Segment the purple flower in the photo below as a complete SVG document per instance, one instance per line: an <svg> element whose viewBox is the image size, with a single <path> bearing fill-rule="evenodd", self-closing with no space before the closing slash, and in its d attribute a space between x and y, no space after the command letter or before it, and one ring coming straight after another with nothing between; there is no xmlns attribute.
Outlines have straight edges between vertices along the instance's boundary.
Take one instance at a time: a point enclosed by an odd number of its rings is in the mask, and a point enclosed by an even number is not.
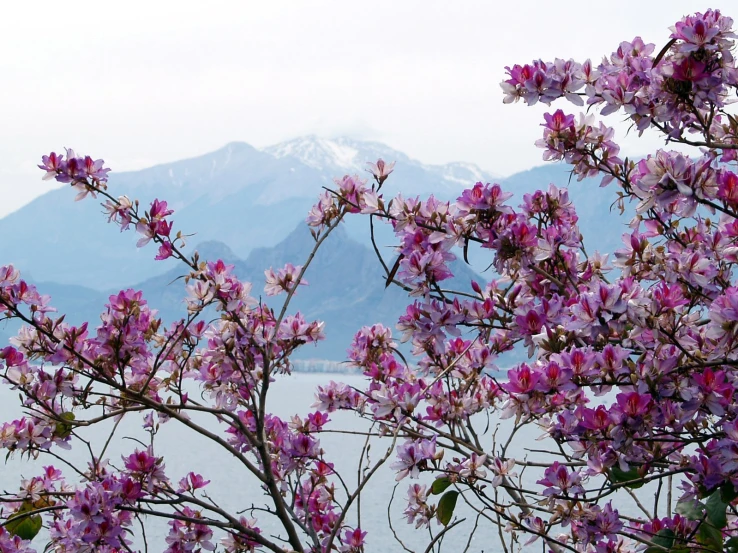
<svg viewBox="0 0 738 553"><path fill-rule="evenodd" d="M545 470L544 477L536 482L536 483L547 487L542 494L546 496L557 495L573 495L585 493L581 483L580 476L578 471L572 471L566 466L561 464L556 460L550 467Z"/></svg>
<svg viewBox="0 0 738 553"><path fill-rule="evenodd" d="M45 170L46 174L43 176L43 180L48 180L52 178L56 178L58 174L64 170L64 156L56 154L55 152L51 152L48 156L46 155L42 156L42 164L38 165L39 168Z"/></svg>
<svg viewBox="0 0 738 553"><path fill-rule="evenodd" d="M376 163L368 163L368 170L373 176L379 185L381 186L383 183L394 170L395 162L386 163L383 159L379 158Z"/></svg>
<svg viewBox="0 0 738 553"><path fill-rule="evenodd" d="M276 273L271 267L264 272L266 278L265 293L269 296L274 296L284 292L291 292L296 286L297 279L302 269L302 266L295 266L288 262L285 266ZM304 278L300 280L299 284L304 286L309 284Z"/></svg>
<svg viewBox="0 0 738 553"><path fill-rule="evenodd" d="M397 482L409 475L412 478L417 478L420 471L426 469L428 461L435 461L443 458L443 451L437 451L435 437L431 439L408 440L403 444L396 447L397 455L397 460L389 467L398 471L396 478Z"/></svg>

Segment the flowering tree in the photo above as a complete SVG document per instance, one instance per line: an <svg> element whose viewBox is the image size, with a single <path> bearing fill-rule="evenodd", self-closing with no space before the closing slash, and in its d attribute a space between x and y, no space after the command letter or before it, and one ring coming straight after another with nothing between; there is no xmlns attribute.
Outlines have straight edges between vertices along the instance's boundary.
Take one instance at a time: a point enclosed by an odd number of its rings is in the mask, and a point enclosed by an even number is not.
<svg viewBox="0 0 738 553"><path fill-rule="evenodd" d="M316 241L303 266L266 271L266 295L286 294L277 310L257 300L222 261L206 262L182 254L183 234L173 234L167 202L154 201L147 211L129 199L108 194L103 162L73 154L43 156L47 176L72 185L79 195L102 198L111 222L141 233L140 247L153 240L158 246L157 259L176 258L186 264L187 316L165 330L140 293L129 289L111 297L97 329L69 326L12 266L1 269L0 306L5 315L27 323L10 346L0 351L3 379L21 394L25 416L0 427L0 444L11 454L53 462L14 492L3 495L1 551L33 551L32 541L45 524L51 551L126 551L149 547L134 540L137 520L168 519L167 552L214 550L218 540L223 551L364 551L366 534L353 507L370 477L387 459L407 490L406 522L431 530L427 551L435 550L460 521L457 505L482 525L497 527L504 551L535 542L552 551L738 551L738 294L734 272L738 257L738 121L728 108L738 89L731 20L714 10L679 20L661 51L637 38L623 44L599 65L559 60L512 66L504 84L505 102L550 103L561 100L629 118L637 131L656 130L669 142L700 148L691 154L662 150L637 162L620 158L613 130L590 114L577 117L560 109L546 116L540 145L546 159L566 161L579 179L601 175L603 185L616 185L619 204L635 203L635 215L614 258L586 251L567 191L554 187L525 196L517 208L500 186L478 183L451 202L382 196L392 164L372 163L373 184L348 175L323 194L307 218ZM399 244L394 262L379 257L388 281L406 289L413 300L396 326L414 354L409 360L399 352L390 330L379 324L359 330L349 350L349 359L369 379L362 390L334 383L318 388L316 411L288 421L269 413L268 400L273 381L290 373L290 355L299 347L322 338L322 325L289 311L290 302L318 248L348 213L391 223ZM270 504L232 513L207 495L208 474L169 475L155 445L158 426L166 421L208 438L262 485ZM371 465L363 456L359 481L351 489L319 446L319 435L336 409L351 410L371 423L369 435L384 436L387 453ZM85 427L119 421L140 412L150 439L119 459L106 459L109 440L97 450L82 436ZM489 250L496 277L489 282L472 282L469 290L445 290L450 262L474 243ZM547 436L545 456L512 456L515 438L532 426ZM497 357L518 348L527 350L530 361L512 367L504 380L493 377ZM70 463L64 451L73 445L90 450L87 467ZM503 439L488 421L509 418L509 432ZM267 518L278 522L277 536L259 530ZM214 324L205 323L208 311L220 312Z"/></svg>

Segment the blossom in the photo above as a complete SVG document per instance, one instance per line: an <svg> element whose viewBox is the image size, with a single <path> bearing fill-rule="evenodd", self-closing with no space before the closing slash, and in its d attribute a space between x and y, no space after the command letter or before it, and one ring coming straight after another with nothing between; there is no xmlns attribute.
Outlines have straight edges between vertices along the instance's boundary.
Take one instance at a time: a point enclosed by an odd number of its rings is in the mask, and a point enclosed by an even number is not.
<svg viewBox="0 0 738 553"><path fill-rule="evenodd" d="M391 468L398 471L396 478L397 482L409 475L412 478L417 478L421 469L427 468L427 461L438 461L443 455L442 451L437 451L435 437L430 440L425 439L417 440L406 440L405 443L396 447L397 457L397 461L390 465Z"/></svg>
<svg viewBox="0 0 738 553"><path fill-rule="evenodd" d="M343 539L342 538L343 544L339 550L343 553L361 553L365 544L365 539L367 532L363 531L359 528L352 530L347 528L344 532Z"/></svg>
<svg viewBox="0 0 738 553"><path fill-rule="evenodd" d="M206 486L211 482L205 479L199 474L193 472L189 472L185 477L180 480L179 485L179 491L181 492L188 491L192 492L198 489L204 488Z"/></svg>
<svg viewBox="0 0 738 553"><path fill-rule="evenodd" d="M459 475L467 478L486 478L487 473L484 467L487 460L487 455L479 455L473 452L469 458L462 462L460 472L459 470Z"/></svg>
<svg viewBox="0 0 738 553"><path fill-rule="evenodd" d="M297 284L302 285L308 285L307 279L302 278L298 281L299 276L302 271L302 266L295 266L288 262L281 270L280 268L276 274L272 268L265 271L266 282L265 293L269 296L277 295L283 292L291 292L295 288Z"/></svg>
<svg viewBox="0 0 738 553"><path fill-rule="evenodd" d="M157 254L155 258L157 260L163 260L169 258L173 255L173 247L172 243L168 241L163 241L158 250Z"/></svg>
<svg viewBox="0 0 738 553"><path fill-rule="evenodd" d="M260 479L278 514L286 512L289 547L359 552L366 548L366 531L350 525L341 506L351 490L319 439L335 409L351 410L371 422L370 432L398 439L391 464L398 480L433 471L432 489L416 479L408 488L404 514L409 524L425 528L457 495L505 518L512 538L545 539L545 547L607 553L644 547L719 548L734 538L736 524L719 520L738 487L738 432L735 361L738 356L738 227L737 128L729 109L738 81L731 18L712 10L681 18L663 50L639 37L621 43L599 63L555 58L508 66L502 101L547 104L567 102L580 107L580 116L559 105L544 115L539 145L546 160L563 161L579 181L598 176L601 184L617 186L614 202L633 216L610 268L604 255L588 253L568 190L554 186L524 194L518 202L501 184L471 183L454 201L378 193L395 166L382 160L369 164L373 185L353 174L338 177L307 214L316 244L343 218L369 215L392 226L397 261L384 269L411 297L395 327L408 349L399 350L391 330L380 324L364 326L355 334L346 357L366 378L358 388L334 382L317 387L315 412L284 418L270 412L272 383L290 374L292 357L302 345L323 339L323 325L289 306L303 267L291 265L265 270L266 294L289 293L281 309L258 302L226 262L183 258L167 202L157 198L141 216L138 201L106 193L108 170L101 161L69 151L42 156L43 177L72 185L80 199L104 193L105 216L123 230L136 226L140 246L155 240L159 259L177 256L189 266L185 278L187 317L165 327L139 291L127 290L111 295L98 324L73 325L54 315L50 302L11 265L0 268L0 312L27 324L0 353L0 376L22 397L25 416L0 424L0 448L31 457L69 446L78 438L75 429L143 408L144 430L153 438L166 420L174 419L216 441ZM166 504L176 512L165 541L170 552L214 550L212 512L205 477L190 471L173 486L152 446L123 455L122 465L95 458L70 481L52 466L23 481L17 493L8 496L9 514L40 505L52 550L114 552L129 549L134 510ZM601 501L639 483L667 478L679 486L656 501L678 494L677 514L663 518L635 513L624 522L614 502ZM510 459L507 442L498 440L493 419L515 416L514 432L533 424L557 455L531 479L537 461ZM614 128L605 122L611 117L625 118L639 134L651 127L667 141L700 148L699 155L664 148L638 161L622 159ZM228 515L223 548L230 553L270 548L273 530L262 536L255 519ZM489 283L452 281L454 260L477 243L495 272ZM0 549L24 551L28 544L7 534L13 518L0 532ZM221 424L199 428L198 417L208 412ZM429 498L453 483L454 490L434 503ZM486 429L475 423L480 412L490 423ZM506 380L499 377L498 366L508 367Z"/></svg>
<svg viewBox="0 0 738 553"><path fill-rule="evenodd" d="M42 164L38 165L39 168L46 171L43 180L48 180L57 176L64 168L64 156L56 154L55 152L52 152L48 155L42 156Z"/></svg>
<svg viewBox="0 0 738 553"><path fill-rule="evenodd" d="M503 483L504 480L509 477L517 476L517 473L512 472L516 464L515 459L503 459L498 457L494 457L490 467L494 475L495 475L492 481L492 486L496 487Z"/></svg>
<svg viewBox="0 0 738 553"><path fill-rule="evenodd" d="M551 466L544 471L544 478L540 479L536 483L546 487L543 492L543 496L560 495L572 495L584 493L584 489L581 485L581 480L578 471L572 471L557 461L555 461Z"/></svg>
<svg viewBox="0 0 738 553"><path fill-rule="evenodd" d="M381 158L374 163L367 163L368 167L368 172L370 172L373 176L379 185L381 186L388 177L394 170L395 162L387 163Z"/></svg>
<svg viewBox="0 0 738 553"><path fill-rule="evenodd" d="M403 515L407 518L408 524L415 524L416 528L427 526L432 515L432 511L429 505L427 504L428 494L427 486L421 485L416 483L409 485L407 493L407 497L408 503Z"/></svg>

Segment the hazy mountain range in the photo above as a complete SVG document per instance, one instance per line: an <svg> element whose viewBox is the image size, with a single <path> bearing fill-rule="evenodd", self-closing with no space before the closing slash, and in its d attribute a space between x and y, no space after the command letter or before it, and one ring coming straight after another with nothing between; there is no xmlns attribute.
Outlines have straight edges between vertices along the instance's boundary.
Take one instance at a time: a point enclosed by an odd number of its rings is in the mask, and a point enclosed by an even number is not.
<svg viewBox="0 0 738 553"><path fill-rule="evenodd" d="M175 229L191 235L189 245L196 246L205 260L220 257L235 264L240 277L253 281L256 295L263 286L263 270L290 262L302 265L312 242L302 222L323 187L332 185L333 178L347 173L363 175L366 162L380 158L397 162L395 171L385 186L385 195L426 196L433 194L443 199L453 199L477 181L498 182L522 199L522 194L553 183L565 187L570 179L565 165L550 164L502 179L467 163L426 165L382 144L345 139L331 140L310 136L258 150L244 143L232 143L217 151L199 157L126 173L111 173L109 191L114 195L126 195L146 205L154 198L165 199L174 210ZM96 320L107 295L123 287L140 288L167 321L182 314L183 285L175 279L184 272L175 261L154 262L155 247L135 248L136 232L121 233L114 225L107 224L98 200L73 201L74 194L65 187L45 194L0 221L0 232L7 238L0 243L0 264L14 263L24 275L39 283L42 293L52 294L53 304L72 321ZM368 246L366 218L353 218L330 241L307 276L311 286L301 289L294 305L310 318L325 319L329 342L304 355L341 360L354 331L364 324L381 321L392 326L401 312L402 293L392 288L385 290L380 267ZM581 227L589 250L611 251L618 246L624 229L623 220L607 213L614 198L612 189L600 189L595 181L570 184L570 193L577 204ZM465 285L476 275L468 266L458 264L458 278ZM489 263L488 251L474 255L474 268L480 271ZM382 232L383 244L393 243L388 228ZM8 327L0 330L6 336L15 329Z"/></svg>

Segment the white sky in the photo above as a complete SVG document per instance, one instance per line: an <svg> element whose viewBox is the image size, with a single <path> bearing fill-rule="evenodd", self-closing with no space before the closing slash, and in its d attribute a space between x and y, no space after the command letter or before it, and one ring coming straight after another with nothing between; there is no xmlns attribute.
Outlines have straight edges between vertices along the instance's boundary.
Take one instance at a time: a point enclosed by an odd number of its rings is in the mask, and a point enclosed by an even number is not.
<svg viewBox="0 0 738 553"><path fill-rule="evenodd" d="M14 210L48 189L35 166L43 153L68 147L105 159L115 171L131 170L206 153L237 139L261 147L309 133L380 140L426 163L468 161L505 176L541 163L541 151L534 146L545 107L504 106L498 82L505 77L504 66L557 57L597 60L637 34L660 47L668 40L668 27L685 14L713 7L694 0L621 0L617 2L523 1L341 0L309 1L156 1L4 1L0 39L0 147L5 161L0 166L0 217ZM659 146L658 140L623 139L625 154L643 154Z"/></svg>

